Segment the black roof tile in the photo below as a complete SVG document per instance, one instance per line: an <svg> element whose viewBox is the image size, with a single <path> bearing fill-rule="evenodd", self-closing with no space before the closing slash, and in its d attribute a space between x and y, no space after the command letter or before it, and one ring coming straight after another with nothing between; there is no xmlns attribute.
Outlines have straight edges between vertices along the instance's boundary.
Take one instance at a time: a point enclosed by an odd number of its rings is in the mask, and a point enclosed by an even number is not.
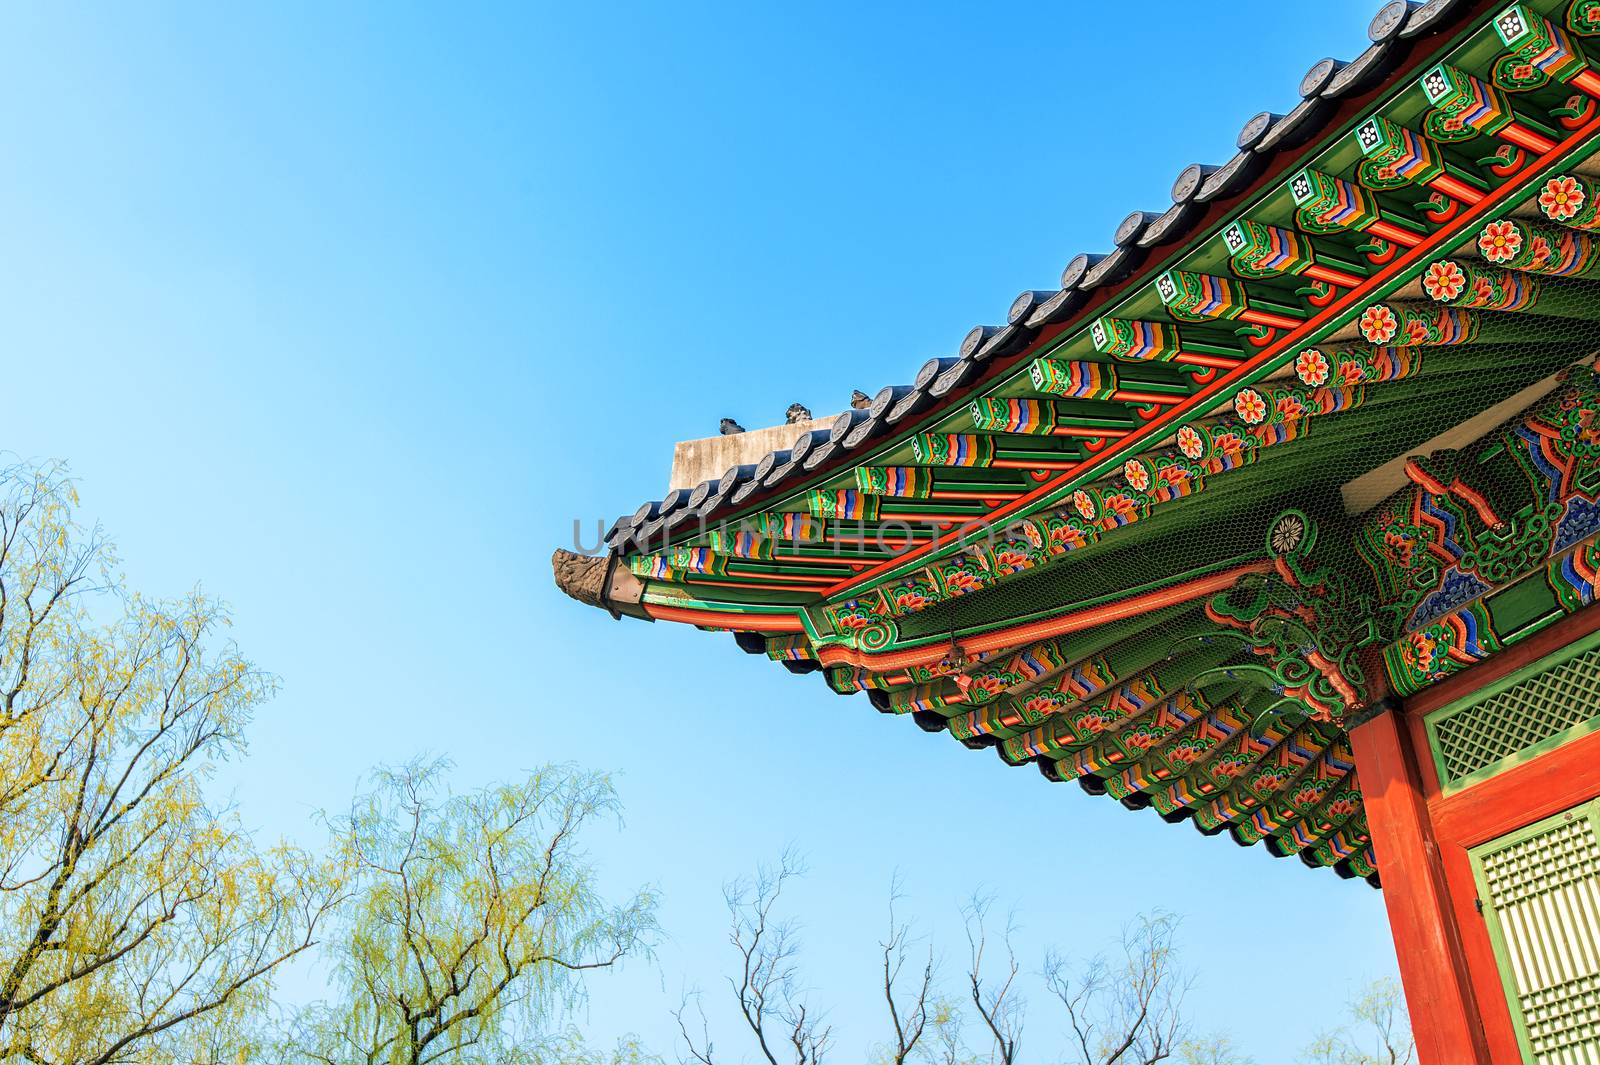
<svg viewBox="0 0 1600 1065"><path fill-rule="evenodd" d="M1187 228L1207 217L1199 205L1245 191L1266 163L1265 155L1301 144L1321 129L1316 119L1333 106L1332 99L1366 89L1390 69L1384 58L1394 51L1395 41L1445 29L1444 16L1462 0L1395 0L1379 10L1367 30L1374 44L1350 63L1327 57L1314 65L1300 81L1301 102L1284 116L1264 111L1248 120L1235 140L1240 152L1222 166L1194 163L1182 170L1172 187L1173 204L1160 214L1135 210L1123 219L1113 235L1115 249L1106 255L1083 253L1072 258L1063 270L1060 291L1028 290L1012 301L1005 326L976 325L961 342L958 358L930 359L919 371L914 385L887 386L874 397L870 412L853 408L836 418L829 429L804 433L789 450L772 452L751 466L734 467L719 482L705 481L691 492L679 490L615 523L606 537L619 549L636 540L657 538L660 533L701 515L708 516L728 501L743 503L759 492L774 488L799 470L816 470L974 378L978 362L1021 352L1041 327L1067 320L1087 297L1086 291L1119 282L1143 262L1142 250L1181 239Z"/></svg>

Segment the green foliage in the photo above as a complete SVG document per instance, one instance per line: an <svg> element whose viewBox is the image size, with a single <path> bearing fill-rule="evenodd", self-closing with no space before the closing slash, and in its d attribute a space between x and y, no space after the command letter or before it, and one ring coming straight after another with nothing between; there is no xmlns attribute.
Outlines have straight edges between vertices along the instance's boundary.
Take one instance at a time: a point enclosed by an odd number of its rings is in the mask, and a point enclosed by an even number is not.
<svg viewBox="0 0 1600 1065"><path fill-rule="evenodd" d="M1214 1035L1206 1038L1189 1040L1180 1047L1177 1059L1179 1065L1253 1065L1253 1060L1237 1050L1231 1037L1227 1035Z"/></svg>
<svg viewBox="0 0 1600 1065"><path fill-rule="evenodd" d="M1321 1035L1303 1052L1302 1061L1307 1065L1411 1065L1416 1055L1401 989L1394 979L1384 979L1371 984L1349 1004L1349 1023L1343 1027Z"/></svg>
<svg viewBox="0 0 1600 1065"><path fill-rule="evenodd" d="M602 900L578 837L587 824L616 813L616 797L608 777L560 766L542 768L521 782L452 795L443 782L445 764L433 761L377 772L373 786L334 827L352 869L354 895L329 950L337 974L337 996L306 1011L297 1021L290 1048L306 1061L379 1065L424 1065L434 1062L534 1063L607 1059L584 1055L571 1032L550 1032L550 1019L582 997L582 975L648 952L656 929L654 896L645 890L617 906ZM616 1061L647 1060L636 1046L618 1048Z"/></svg>
<svg viewBox="0 0 1600 1065"><path fill-rule="evenodd" d="M102 535L75 524L76 493L59 467L0 469L0 1061L43 1065L186 1062L207 1065L301 1058L329 1061L642 1064L655 1060L634 1044L596 1053L549 1020L582 995L581 973L648 950L655 900L645 892L616 907L603 903L577 838L585 824L616 811L608 779L555 766L517 783L457 796L444 792L439 763L385 772L336 825L330 857L321 860L288 846L260 848L229 811L210 806L203 785L219 761L243 752L245 726L276 685L218 636L229 620L221 606L197 593L176 602L153 602L124 589ZM297 1016L287 1040L266 1025L275 973L332 926L339 933L330 947L340 995Z"/></svg>
<svg viewBox="0 0 1600 1065"><path fill-rule="evenodd" d="M197 593L174 603L153 602L127 592L114 572L114 556L99 534L75 524L76 495L60 467L0 470L0 1060L37 1064L246 1060L251 1048L236 1035L265 1002L277 967L306 948L341 891L337 873L291 847L259 851L232 815L208 806L201 785L217 761L242 749L243 727L274 685L228 645L214 646L227 618L221 607Z"/></svg>

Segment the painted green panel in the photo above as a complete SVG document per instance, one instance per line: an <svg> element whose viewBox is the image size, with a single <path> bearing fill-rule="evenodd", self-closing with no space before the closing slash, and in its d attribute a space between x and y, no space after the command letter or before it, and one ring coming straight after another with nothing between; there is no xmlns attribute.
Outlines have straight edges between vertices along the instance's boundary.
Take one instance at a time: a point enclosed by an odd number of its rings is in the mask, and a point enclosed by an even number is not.
<svg viewBox="0 0 1600 1065"><path fill-rule="evenodd" d="M1488 597L1485 602L1496 632L1508 635L1539 627L1565 614L1548 583L1539 572L1534 572Z"/></svg>
<svg viewBox="0 0 1600 1065"><path fill-rule="evenodd" d="M1593 634L1541 659L1466 698L1427 715L1424 722L1443 791L1452 792L1527 761L1552 748L1600 728L1600 633Z"/></svg>

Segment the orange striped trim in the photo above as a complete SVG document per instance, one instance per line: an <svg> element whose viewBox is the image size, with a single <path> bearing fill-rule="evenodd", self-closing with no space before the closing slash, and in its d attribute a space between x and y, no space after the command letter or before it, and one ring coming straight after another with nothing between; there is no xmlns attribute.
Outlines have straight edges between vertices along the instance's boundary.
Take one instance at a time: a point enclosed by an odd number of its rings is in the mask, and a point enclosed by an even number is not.
<svg viewBox="0 0 1600 1065"><path fill-rule="evenodd" d="M755 632L802 633L806 630L801 620L797 615L762 615L712 611L650 604L643 604L644 611L653 619L680 622L704 627Z"/></svg>

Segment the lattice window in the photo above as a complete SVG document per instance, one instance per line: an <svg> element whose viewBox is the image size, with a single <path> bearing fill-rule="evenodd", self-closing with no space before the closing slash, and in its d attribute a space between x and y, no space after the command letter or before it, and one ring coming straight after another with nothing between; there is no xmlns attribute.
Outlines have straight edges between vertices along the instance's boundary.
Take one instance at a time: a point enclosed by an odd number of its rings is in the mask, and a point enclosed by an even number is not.
<svg viewBox="0 0 1600 1065"><path fill-rule="evenodd" d="M1600 645L1579 652L1562 661L1529 675L1485 698L1445 709L1427 720L1443 784L1451 784L1537 746L1575 728L1600 726Z"/></svg>
<svg viewBox="0 0 1600 1065"><path fill-rule="evenodd" d="M1523 830L1474 851L1480 889L1489 919L1503 979L1518 1022L1527 1060L1540 1065L1600 1060L1600 889L1600 849L1591 804Z"/></svg>

